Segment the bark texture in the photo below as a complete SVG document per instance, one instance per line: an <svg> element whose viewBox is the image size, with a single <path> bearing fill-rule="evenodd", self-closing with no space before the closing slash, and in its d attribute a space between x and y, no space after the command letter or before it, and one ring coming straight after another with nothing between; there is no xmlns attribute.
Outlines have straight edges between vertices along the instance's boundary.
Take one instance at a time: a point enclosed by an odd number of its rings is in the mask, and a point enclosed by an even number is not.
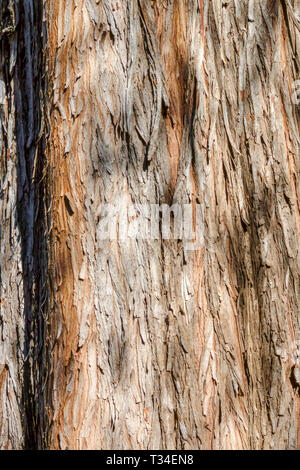
<svg viewBox="0 0 300 470"><path fill-rule="evenodd" d="M0 342L0 448L7 449L41 446L41 437L45 427L40 420L44 419L43 395L44 379L46 372L46 319L48 312L48 263L47 194L45 188L46 175L45 144L47 133L47 121L44 115L46 83L44 72L43 46L47 28L43 21L43 3L32 0L2 0L0 7L0 157L0 179L1 183L0 204Z"/></svg>
<svg viewBox="0 0 300 470"><path fill-rule="evenodd" d="M0 445L4 448L28 447L66 449L295 449L300 445L299 414L300 197L299 108L292 102L293 82L299 78L300 0L115 0L5 1L1 4L1 70L0 75L1 137L1 244ZM120 208L134 204L199 204L201 227L199 251L186 251L181 240L117 240L120 229L119 210L114 217L116 240L104 241L99 238L99 207L106 202ZM7 32L8 10L17 27Z"/></svg>

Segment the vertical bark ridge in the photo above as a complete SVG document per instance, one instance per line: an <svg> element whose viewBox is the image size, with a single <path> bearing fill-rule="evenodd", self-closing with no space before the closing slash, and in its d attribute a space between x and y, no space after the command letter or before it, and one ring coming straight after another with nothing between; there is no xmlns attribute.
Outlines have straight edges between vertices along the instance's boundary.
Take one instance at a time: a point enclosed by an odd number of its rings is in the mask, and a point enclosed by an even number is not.
<svg viewBox="0 0 300 470"><path fill-rule="evenodd" d="M54 115L53 154L58 172L54 223L58 234L54 258L56 265L57 334L54 360L53 445L64 447L181 448L283 448L296 446L297 393L288 378L296 359L298 327L297 319L299 260L295 241L299 235L298 192L299 140L297 112L288 93L298 68L298 58L291 64L285 57L297 57L298 33L289 13L280 2L163 2L62 2L51 18L55 34L52 50L56 57L54 83L57 107ZM192 202L200 204L204 246L196 253L185 253L180 242L162 240L152 243L141 240L124 243L97 240L97 207L104 202L120 207L132 203Z"/></svg>

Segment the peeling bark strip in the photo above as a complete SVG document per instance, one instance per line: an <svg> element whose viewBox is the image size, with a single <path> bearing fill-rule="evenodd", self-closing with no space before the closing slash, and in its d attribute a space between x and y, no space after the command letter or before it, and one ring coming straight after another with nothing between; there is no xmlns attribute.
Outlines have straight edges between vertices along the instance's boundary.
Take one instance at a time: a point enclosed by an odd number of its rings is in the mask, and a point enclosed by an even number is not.
<svg viewBox="0 0 300 470"><path fill-rule="evenodd" d="M4 1L0 5L1 64L0 77L1 187L0 446L4 448L101 449L294 449L299 446L300 264L299 108L293 101L293 83L299 79L299 1L261 0L115 0ZM142 204L175 204L200 206L202 244L197 252L185 251L181 240L102 240L97 229L101 203L121 208ZM45 44L46 61L41 56Z"/></svg>

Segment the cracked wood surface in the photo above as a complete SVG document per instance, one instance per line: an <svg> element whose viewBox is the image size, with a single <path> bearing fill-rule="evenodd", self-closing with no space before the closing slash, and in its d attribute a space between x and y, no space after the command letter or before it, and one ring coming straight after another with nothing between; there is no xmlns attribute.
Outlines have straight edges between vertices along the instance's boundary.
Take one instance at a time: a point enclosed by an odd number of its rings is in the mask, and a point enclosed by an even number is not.
<svg viewBox="0 0 300 470"><path fill-rule="evenodd" d="M293 449L299 446L299 344L300 267L299 108L292 101L292 85L299 77L299 1L259 0L118 0L46 0L38 2L39 27L18 18L23 27L3 34L1 64L21 54L20 29L35 48L44 44L46 82L22 74L24 62L31 68L33 48L22 61L14 63L14 79L0 73L1 113L1 312L0 409L1 447L28 445L47 448L78 449ZM134 204L200 204L201 246L197 252L185 251L181 240L99 240L99 206L106 202L120 208ZM22 144L22 132L14 130L16 113L10 98L20 93L25 111L17 120L33 138L28 145ZM39 182L17 196L17 189L37 171ZM32 219L22 212L30 207L27 197L39 215ZM37 35L42 33L42 8L47 36L39 46ZM24 375L22 342L30 346ZM33 1L24 0L25 12L33 12ZM47 120L49 129L47 134L41 122ZM16 222L16 205L21 215Z"/></svg>

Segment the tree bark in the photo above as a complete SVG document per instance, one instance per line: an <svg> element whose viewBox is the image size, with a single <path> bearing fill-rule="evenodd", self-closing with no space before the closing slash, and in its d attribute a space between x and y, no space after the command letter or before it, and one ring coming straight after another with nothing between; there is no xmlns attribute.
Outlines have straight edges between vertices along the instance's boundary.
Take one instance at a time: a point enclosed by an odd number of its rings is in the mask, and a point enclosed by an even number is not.
<svg viewBox="0 0 300 470"><path fill-rule="evenodd" d="M42 392L45 373L46 317L48 313L48 274L47 195L45 189L45 156L47 129L43 111L44 103L43 93L47 90L44 72L43 46L46 27L43 23L43 2L30 0L21 1L3 0L0 6L0 64L0 153L1 157L0 168L1 193L0 212L1 227L0 234L0 339L0 447L4 449L15 449L42 445L36 429L45 428L40 421L44 415Z"/></svg>
<svg viewBox="0 0 300 470"><path fill-rule="evenodd" d="M299 445L300 338L299 334L300 266L299 108L293 101L293 83L299 78L300 0L59 0L2 1L0 8L1 59L0 92L1 193L0 432L1 448L102 449L296 449ZM191 204L200 221L199 246L193 252L180 240L119 239L121 210L132 205ZM115 240L102 240L99 232L100 206L109 203L117 209L110 226L115 226Z"/></svg>

